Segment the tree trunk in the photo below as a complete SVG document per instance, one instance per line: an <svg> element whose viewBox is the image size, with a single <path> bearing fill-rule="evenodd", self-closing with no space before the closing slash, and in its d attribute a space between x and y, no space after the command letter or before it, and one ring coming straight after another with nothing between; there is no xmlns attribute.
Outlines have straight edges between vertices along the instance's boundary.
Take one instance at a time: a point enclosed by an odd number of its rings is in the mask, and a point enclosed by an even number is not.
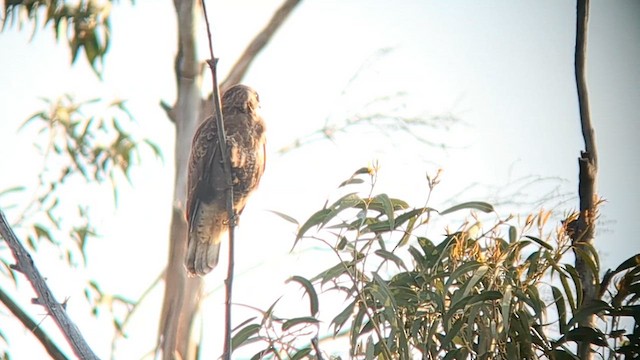
<svg viewBox="0 0 640 360"><path fill-rule="evenodd" d="M165 293L161 316L157 350L161 350L163 359L189 359L190 334L194 317L196 313L202 290L202 278L188 278L183 266L186 251L187 233L187 225L184 212L186 202L187 180L187 169L192 139L199 120L201 103L200 88L201 77L197 58L195 26L198 7L195 0L174 0L178 22L178 53L176 57L177 93L177 100L171 112L171 116L176 128L175 157L175 184L168 265L165 277Z"/></svg>
<svg viewBox="0 0 640 360"><path fill-rule="evenodd" d="M585 144L585 151L581 151L581 155L579 159L579 184L580 214L573 232L572 242L576 256L576 270L580 276L583 299L581 306L585 306L596 299L596 288L599 275L596 268L596 273L592 272L589 262L597 265L590 249L593 249L595 230L595 223L597 211L596 187L597 181L597 153L594 130L591 123L586 75L587 39L589 12L589 0L577 0L575 72L582 132ZM590 343L586 342L578 342L578 354L581 359L593 359ZM579 323L579 326L594 327L594 316L589 316Z"/></svg>

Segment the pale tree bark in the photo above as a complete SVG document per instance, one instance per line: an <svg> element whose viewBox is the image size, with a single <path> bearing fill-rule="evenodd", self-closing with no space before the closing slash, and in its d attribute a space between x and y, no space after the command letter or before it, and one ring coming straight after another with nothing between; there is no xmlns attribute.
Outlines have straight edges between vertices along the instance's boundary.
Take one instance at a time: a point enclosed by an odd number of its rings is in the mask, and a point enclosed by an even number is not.
<svg viewBox="0 0 640 360"><path fill-rule="evenodd" d="M594 129L591 122L586 75L587 41L589 10L589 0L577 0L577 7L575 64L575 72L582 132L585 144L585 149L578 160L579 164L579 190L580 214L574 228L572 240L576 255L576 270L580 276L583 297L582 306L586 306L596 298L598 273L594 273L588 264L589 261L595 264L595 258L588 249L593 248L597 210L596 186L597 182L597 152ZM578 354L581 359L592 359L593 355L590 344L586 342L578 342ZM584 319L579 325L587 327L594 327L594 315Z"/></svg>
<svg viewBox="0 0 640 360"><path fill-rule="evenodd" d="M175 156L175 183L169 254L165 282L165 291L158 338L158 347L163 359L195 359L195 342L191 340L191 329L202 295L202 278L188 278L183 264L186 250L187 232L187 225L184 213L186 201L187 168L192 137L199 122L212 113L211 101L200 97L201 73L196 51L196 41L195 24L200 15L201 7L197 5L197 0L174 0L178 22L178 53L176 57L176 69L178 92L176 103L172 107L162 105L170 119L175 123L176 129ZM275 12L270 22L254 39L234 66L226 80L222 82L221 91L241 81L252 62L293 10L300 0L286 0L282 6Z"/></svg>

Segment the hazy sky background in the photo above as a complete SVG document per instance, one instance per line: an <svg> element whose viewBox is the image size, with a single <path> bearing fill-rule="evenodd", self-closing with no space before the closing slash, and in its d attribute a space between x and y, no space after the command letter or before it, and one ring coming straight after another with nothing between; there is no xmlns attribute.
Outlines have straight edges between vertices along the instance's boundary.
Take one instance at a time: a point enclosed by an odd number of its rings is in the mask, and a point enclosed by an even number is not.
<svg viewBox="0 0 640 360"><path fill-rule="evenodd" d="M575 3L552 1L505 2L355 1L303 1L254 63L244 81L259 92L268 129L268 165L260 189L250 201L238 230L236 302L267 307L287 288L282 281L292 274L311 276L337 260L313 250L289 254L296 228L265 210L278 210L302 221L338 193L334 189L355 170L378 159L382 169L377 191L408 200L411 206L422 206L426 197L425 173L443 169L443 179L429 205L441 209L453 201L490 200L514 191L513 181L529 176L552 179L526 189L522 201L534 201L545 194L577 194L578 154L583 149L574 79ZM54 43L52 31L39 29L31 41L30 24L21 31L11 27L0 34L0 120L1 190L18 185L34 186L42 163L32 145L34 130L15 131L32 114L46 107L38 98L55 98L68 92L81 101L97 97L125 99L138 123L129 128L139 137L147 137L162 146L164 164L145 151L142 166L133 172L133 186L122 186L119 207L114 209L110 190L75 188L67 196L92 201L92 215L102 238L89 243L90 260L86 271L60 271L59 255L44 245L35 258L58 299L69 298L69 311L101 358L109 357L109 319L90 319L80 288L68 279L98 278L104 290L135 299L162 270L166 262L173 183L173 127L158 104L161 99L173 104L176 95L173 62L176 49L176 20L171 1L139 1L133 6L124 1L113 7L111 47L106 59L103 83L96 79L82 57L70 68L68 45ZM599 152L599 194L608 201L602 208L596 246L600 251L603 270L640 251L636 231L640 200L636 185L639 174L640 26L640 2L630 1L592 1L589 41L588 75L592 115ZM431 141L451 145L447 151L424 145L402 132L381 132L360 126L332 141L320 140L280 156L278 149L326 124L378 111L408 116L454 115L462 121L447 131L426 129L422 134ZM212 1L209 4L220 71L223 76L252 37L264 26L280 1ZM139 358L153 349L163 289L159 286L132 320L129 340L118 342L116 358ZM224 263L207 278L207 289L213 292L203 309L207 353L218 356L221 346ZM9 335L11 352L17 359L43 355L30 333L16 325L17 331ZM538 210L529 206L514 207L497 205L499 215ZM577 197L564 197L566 201L554 209L559 215L578 206ZM366 107L373 99L392 96L400 91L406 94L385 104ZM23 280L19 297L27 302L32 295ZM437 241L443 227L430 227L428 236ZM199 56L206 59L207 47L201 35ZM321 308L322 314L330 320L335 309ZM44 327L55 334L51 319L44 320ZM476 186L465 192L460 192L476 182L493 187ZM236 323L250 316L237 312ZM9 256L5 247L0 247L1 256ZM33 314L41 314L43 309L32 307ZM546 208L558 205L554 200Z"/></svg>

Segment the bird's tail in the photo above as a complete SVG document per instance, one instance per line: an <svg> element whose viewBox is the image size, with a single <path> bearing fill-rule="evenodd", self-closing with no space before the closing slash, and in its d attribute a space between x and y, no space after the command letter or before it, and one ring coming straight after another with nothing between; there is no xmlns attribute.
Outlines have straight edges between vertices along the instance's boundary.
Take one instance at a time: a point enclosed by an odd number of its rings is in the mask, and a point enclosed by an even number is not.
<svg viewBox="0 0 640 360"><path fill-rule="evenodd" d="M227 233L228 228L226 221L225 211L214 210L210 205L200 204L192 220L189 225L188 243L187 254L185 263L188 274L194 276L196 275L201 276L205 275L215 268L218 262L221 241L222 241Z"/></svg>

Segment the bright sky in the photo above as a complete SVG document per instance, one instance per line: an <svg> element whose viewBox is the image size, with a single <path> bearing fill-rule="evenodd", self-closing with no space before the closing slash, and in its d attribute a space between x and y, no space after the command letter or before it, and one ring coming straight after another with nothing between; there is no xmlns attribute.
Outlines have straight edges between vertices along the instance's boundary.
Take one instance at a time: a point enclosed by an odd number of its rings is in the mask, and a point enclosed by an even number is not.
<svg viewBox="0 0 640 360"><path fill-rule="evenodd" d="M310 252L289 254L295 228L265 210L278 210L303 221L336 193L335 188L355 170L378 158L381 168L378 191L407 200L413 206L422 206L426 192L425 172L444 168L442 183L430 205L441 209L451 204L451 197L474 183L490 185L506 195L515 190L508 183L529 175L557 179L527 189L526 200L533 201L555 188L562 194L577 192L577 158L584 147L580 131L573 68L575 14L574 3L553 1L511 2L355 1L310 1L301 3L252 67L244 82L258 90L268 128L269 153L267 168L260 189L250 201L238 230L236 302L266 308L283 292L285 279L293 274L311 276L336 261ZM68 196L89 200L101 238L89 244L90 261L86 272L61 271L58 255L44 246L35 259L59 300L69 297L69 311L101 358L110 355L110 326L106 315L97 320L90 318L83 296L72 279L97 278L104 290L136 299L162 270L166 261L173 180L173 127L157 103L175 101L173 63L176 45L175 18L172 2L138 1L134 7L123 1L113 7L112 45L105 63L104 82L97 81L82 58L70 68L67 44L54 44L52 32L40 29L30 43L30 27L17 31L14 27L0 34L0 106L0 148L2 171L0 190L17 185L35 185L41 163L32 145L33 131L15 132L25 119L45 106L37 98L72 93L79 101L99 97L125 99L137 122L133 132L157 142L164 151L164 165L145 152L142 167L133 172L133 187L122 186L119 207L114 210L110 193L73 191ZM632 1L592 2L588 62L591 107L599 151L599 192L608 202L601 208L601 223L596 244L605 269L640 251L634 224L640 216L640 193L636 188L640 165L638 154L640 75L640 2ZM446 131L426 131L426 138L453 146L446 151L428 147L399 132L386 136L362 126L331 141L318 141L282 156L276 151L328 122L336 123L345 117L368 114L365 104L376 98L391 96L402 90L407 95L382 110L390 111L399 106L401 114L411 116L453 114L465 122ZM210 4L216 53L220 58L220 70L223 75L256 32L262 28L280 1L214 1ZM159 286L133 319L129 329L130 339L117 342L116 358L140 358L154 347L162 290ZM214 292L204 304L205 351L215 357L221 353L222 303L223 265L207 278L207 289ZM14 358L35 358L44 354L28 332L16 325L17 332L9 334ZM495 200L495 189L476 187L458 196L457 200ZM19 296L26 304L33 295L23 281ZM576 197L557 208L559 213L578 207ZM504 217L515 209L506 204L496 208ZM56 333L49 318L43 322L49 333ZM199 55L204 59L207 53L203 35ZM256 314L237 312L237 322ZM330 319L335 315L328 307L323 314ZM36 316L43 311L35 306L29 309ZM433 228L434 240L443 228ZM0 255L9 256L1 246Z"/></svg>

